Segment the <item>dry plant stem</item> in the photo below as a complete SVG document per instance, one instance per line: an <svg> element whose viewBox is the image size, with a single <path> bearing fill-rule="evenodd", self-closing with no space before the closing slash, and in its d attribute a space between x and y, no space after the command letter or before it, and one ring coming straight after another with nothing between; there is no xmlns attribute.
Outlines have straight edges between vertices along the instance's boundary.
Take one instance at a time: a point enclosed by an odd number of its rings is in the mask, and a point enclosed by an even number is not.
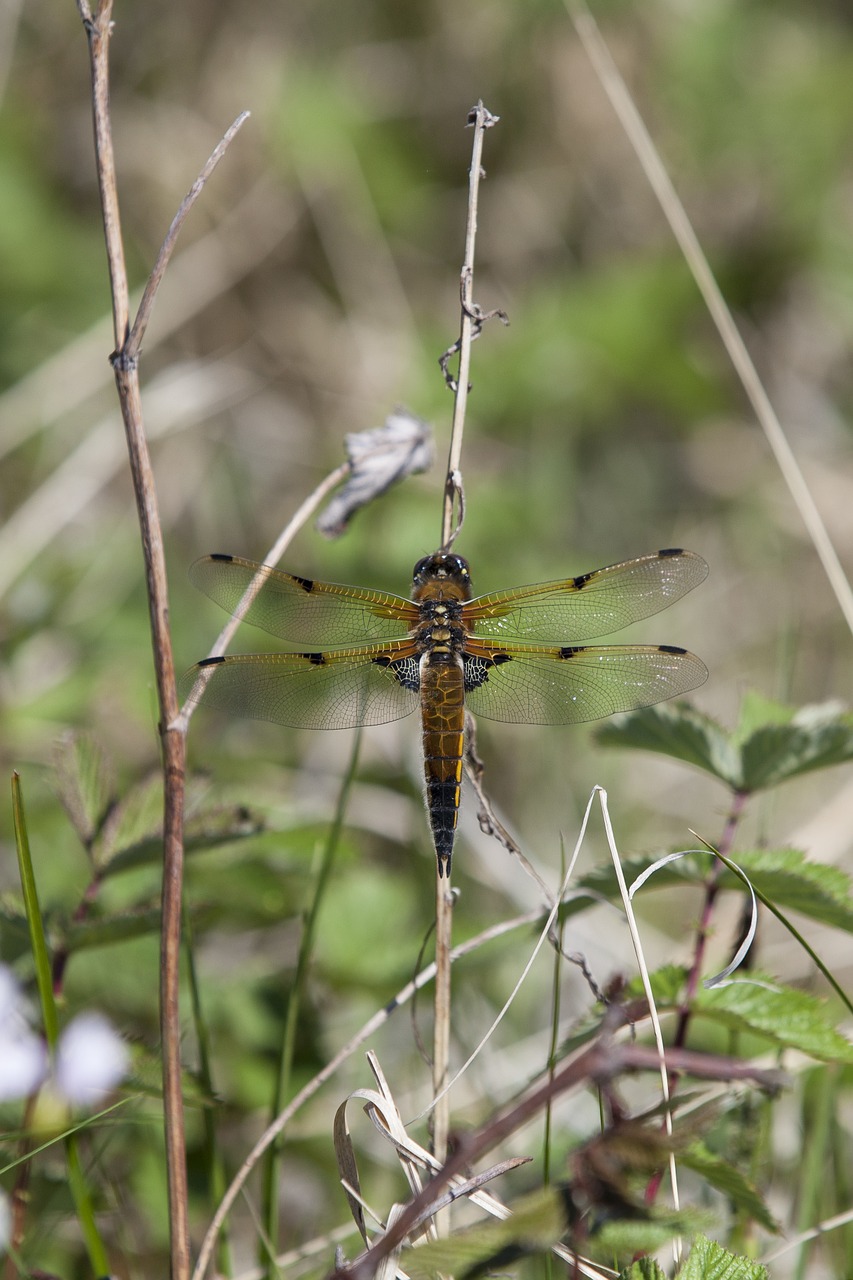
<svg viewBox="0 0 853 1280"><path fill-rule="evenodd" d="M498 121L480 101L472 111L469 118L475 128L469 177L469 197L464 261L461 274L461 320L459 360L443 511L441 548L449 549L461 523L461 517L454 531L453 520L456 499L462 492L460 467L465 414L467 403L471 350L474 328L473 289L473 273L477 227L478 192L482 171L481 164L485 131Z"/></svg>
<svg viewBox="0 0 853 1280"><path fill-rule="evenodd" d="M328 475L301 505L265 556L262 568L257 573L211 648L208 657L222 656L233 638L246 612L260 590L268 575L266 570L276 564L293 538L331 491L346 478L351 470L351 463L345 462ZM213 675L215 668L203 668L190 695L173 726L185 731L202 694Z"/></svg>
<svg viewBox="0 0 853 1280"><path fill-rule="evenodd" d="M596 23L584 0L564 0L567 11L662 208L747 395L814 546L849 628L853 631L853 592L820 514L781 425L715 279L684 208Z"/></svg>
<svg viewBox="0 0 853 1280"><path fill-rule="evenodd" d="M473 325L472 295L474 258L477 226L477 207L484 134L495 121L481 101L470 115L475 131L469 175L469 195L464 264L461 275L462 296L460 354L443 510L441 547L449 549L461 523L462 489L459 471L467 398ZM436 978L434 1007L433 1090L438 1101L432 1115L432 1142L434 1155L443 1162L446 1156L449 1125L449 1095L443 1092L449 1077L449 1059L451 996L452 893L449 867L446 878L442 878L440 863L436 860ZM460 503L460 519L454 531L453 519L457 495ZM444 1215L438 1230L448 1229L448 1220Z"/></svg>
<svg viewBox="0 0 853 1280"><path fill-rule="evenodd" d="M451 1000L451 961L453 898L449 872L445 879L436 870L436 915L435 948L436 982L434 996L433 1087L433 1095L437 1100L432 1116L432 1154L443 1164L446 1158L450 1116L449 1093L444 1092L449 1078L449 1055ZM438 1226L440 1235L449 1224L445 1216Z"/></svg>
<svg viewBox="0 0 853 1280"><path fill-rule="evenodd" d="M154 478L144 429L138 370L138 353L157 290L183 220L242 120L237 121L215 152L175 218L146 288L131 336L129 329L129 295L122 241L109 108L109 41L111 33L112 0L102 0L93 16L85 0L77 1L87 34L91 61L96 159L111 287L116 348L112 360L126 436L143 548L161 728L164 792L160 1015L172 1280L186 1280L190 1271L187 1182L180 1053L179 962L183 868L183 821L186 733L174 724L178 707L169 622L166 567Z"/></svg>

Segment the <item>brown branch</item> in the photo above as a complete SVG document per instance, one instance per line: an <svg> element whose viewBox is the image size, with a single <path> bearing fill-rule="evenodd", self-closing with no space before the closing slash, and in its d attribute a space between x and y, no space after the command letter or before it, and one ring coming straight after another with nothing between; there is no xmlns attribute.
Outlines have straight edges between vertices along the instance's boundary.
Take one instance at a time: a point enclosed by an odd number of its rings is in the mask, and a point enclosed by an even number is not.
<svg viewBox="0 0 853 1280"><path fill-rule="evenodd" d="M96 161L112 296L115 345L112 361L125 431L143 550L159 708L164 791L160 1017L172 1280L187 1280L190 1270L187 1180L180 1053L179 980L183 868L183 826L186 732L185 724L177 723L178 705L169 621L166 566L154 476L144 428L138 365L139 350L162 277L187 214L246 115L238 118L218 145L176 214L144 291L131 334L129 327L129 293L121 232L109 104L109 42L112 30L112 0L100 0L94 17L86 0L77 0L88 38L91 68Z"/></svg>

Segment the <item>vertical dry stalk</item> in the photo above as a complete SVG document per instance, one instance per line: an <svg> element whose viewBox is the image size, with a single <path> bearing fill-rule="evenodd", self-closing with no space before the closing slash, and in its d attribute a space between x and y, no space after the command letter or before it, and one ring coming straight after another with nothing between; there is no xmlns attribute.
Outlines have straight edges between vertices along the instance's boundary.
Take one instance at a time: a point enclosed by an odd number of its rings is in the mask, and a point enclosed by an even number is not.
<svg viewBox="0 0 853 1280"><path fill-rule="evenodd" d="M443 509L441 547L448 549L460 527L464 505L460 466L472 342L479 322L479 313L473 301L473 273L477 226L478 193L482 170L481 164L485 131L499 121L480 101L469 115L469 123L474 126L464 261L461 273L461 324L459 344L459 366L456 380L454 408ZM450 1040L452 915L453 903L449 867L446 878L442 878L436 862L436 976L434 1006L433 1090L436 1100L432 1121L432 1150L437 1159L443 1163L446 1159L449 1124L449 1094L445 1091L449 1076L449 1044ZM459 506L457 528L453 528L454 512L458 500Z"/></svg>
<svg viewBox="0 0 853 1280"><path fill-rule="evenodd" d="M176 216L160 252L131 332L129 313L129 294L121 231L109 107L109 44L112 28L112 0L101 0L93 16L86 0L76 0L87 35L90 55L96 161L112 295L115 348L112 361L125 430L143 549L160 719L164 792L160 1014L172 1280L187 1280L190 1270L187 1182L181 1073L179 1003L179 962L183 868L183 816L185 773L185 726L176 722L178 704L169 623L166 566L153 472L144 427L139 381L138 354L156 292L182 224L209 175L244 118L237 120L211 157Z"/></svg>

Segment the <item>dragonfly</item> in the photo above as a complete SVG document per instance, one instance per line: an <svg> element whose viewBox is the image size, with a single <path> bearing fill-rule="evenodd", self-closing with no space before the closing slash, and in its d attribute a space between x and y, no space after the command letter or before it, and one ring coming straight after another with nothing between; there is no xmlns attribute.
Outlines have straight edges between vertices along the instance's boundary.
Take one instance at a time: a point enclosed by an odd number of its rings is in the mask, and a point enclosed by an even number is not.
<svg viewBox="0 0 853 1280"><path fill-rule="evenodd" d="M230 554L201 557L190 569L191 582L219 605L288 644L293 651L208 657L187 672L186 688L207 672L204 701L222 710L298 728L325 730L377 725L421 712L426 805L440 876L450 874L460 800L466 713L509 723L564 724L588 721L647 706L695 689L708 678L704 662L687 650L666 644L602 646L578 643L610 634L662 610L704 581L709 568L700 555L673 547L565 579L499 591L472 598L470 566L460 555L442 550L420 559L414 567L411 597L303 578ZM189 695L191 701L201 700L200 681Z"/></svg>

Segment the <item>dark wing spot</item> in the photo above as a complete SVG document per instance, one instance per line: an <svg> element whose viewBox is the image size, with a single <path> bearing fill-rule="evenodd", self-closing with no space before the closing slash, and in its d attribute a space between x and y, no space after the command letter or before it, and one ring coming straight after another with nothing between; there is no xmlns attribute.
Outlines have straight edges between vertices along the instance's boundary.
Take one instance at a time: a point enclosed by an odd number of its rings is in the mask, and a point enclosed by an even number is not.
<svg viewBox="0 0 853 1280"><path fill-rule="evenodd" d="M314 587L314 580L307 579L296 575L290 575L293 581L297 583L306 593L310 593Z"/></svg>
<svg viewBox="0 0 853 1280"><path fill-rule="evenodd" d="M226 660L224 656L216 656L201 660L196 664L200 668L204 668L224 663Z"/></svg>
<svg viewBox="0 0 853 1280"><path fill-rule="evenodd" d="M576 576L573 580L573 586L579 590L585 586L594 575L592 572L586 573Z"/></svg>
<svg viewBox="0 0 853 1280"><path fill-rule="evenodd" d="M326 664L326 656L321 652L307 652L300 655L314 665L320 666Z"/></svg>
<svg viewBox="0 0 853 1280"><path fill-rule="evenodd" d="M684 648L667 645L657 645L659 651L665 653L680 655L686 654L687 652Z"/></svg>
<svg viewBox="0 0 853 1280"><path fill-rule="evenodd" d="M492 668L499 666L512 660L512 656L505 652L496 652L488 656L481 655L473 656L465 654L463 659L464 667L464 688L466 693L483 686L487 681Z"/></svg>
<svg viewBox="0 0 853 1280"><path fill-rule="evenodd" d="M390 669L400 686L418 693L420 689L420 677L418 661L414 658L392 659L386 655L380 655L372 659L374 664L382 668Z"/></svg>
<svg viewBox="0 0 853 1280"><path fill-rule="evenodd" d="M583 646L564 646L559 651L559 657L562 659L570 659L585 651Z"/></svg>
<svg viewBox="0 0 853 1280"><path fill-rule="evenodd" d="M234 558L231 554L217 553L213 553L209 558L214 561L227 562L232 562Z"/></svg>
<svg viewBox="0 0 853 1280"><path fill-rule="evenodd" d="M662 557L673 557L683 555L683 548L668 548L659 550L658 555Z"/></svg>

